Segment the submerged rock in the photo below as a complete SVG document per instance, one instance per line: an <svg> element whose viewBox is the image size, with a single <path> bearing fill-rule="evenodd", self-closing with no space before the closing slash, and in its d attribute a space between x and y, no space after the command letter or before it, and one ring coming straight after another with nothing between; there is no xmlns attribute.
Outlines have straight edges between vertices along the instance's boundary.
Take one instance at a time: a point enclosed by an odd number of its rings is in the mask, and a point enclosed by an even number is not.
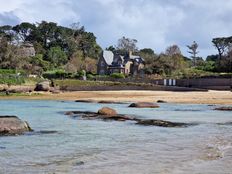
<svg viewBox="0 0 232 174"><path fill-rule="evenodd" d="M15 135L17 135L22 134L26 132L32 131L32 130L27 122L20 120L18 117L14 116L0 116L0 136Z"/></svg>
<svg viewBox="0 0 232 174"><path fill-rule="evenodd" d="M103 115L93 112L85 111L87 112L83 111L68 111L70 112L66 112L65 115L67 115L73 118L79 118L77 117L84 119L92 120L95 119L99 119L107 121L107 120L124 121L131 120L135 120L134 118L129 116L117 114L118 115Z"/></svg>
<svg viewBox="0 0 232 174"><path fill-rule="evenodd" d="M218 107L220 108L216 108L213 110L226 111L232 111L232 107Z"/></svg>
<svg viewBox="0 0 232 174"><path fill-rule="evenodd" d="M104 107L98 110L98 114L103 115L117 115L117 114L116 110L113 109L108 107Z"/></svg>
<svg viewBox="0 0 232 174"><path fill-rule="evenodd" d="M155 104L156 103L146 102L140 102L136 103L133 103L129 105L129 107L142 108L159 108L159 105Z"/></svg>
<svg viewBox="0 0 232 174"><path fill-rule="evenodd" d="M232 126L232 122L227 122L223 123L217 123L217 125L228 126Z"/></svg>
<svg viewBox="0 0 232 174"><path fill-rule="evenodd" d="M75 102L88 103L96 103L96 101L92 100L87 100L89 99L85 100L79 99L81 100L75 100Z"/></svg>
<svg viewBox="0 0 232 174"><path fill-rule="evenodd" d="M98 103L105 104L124 104L124 102L117 102L113 101L101 100L102 101L98 101Z"/></svg>
<svg viewBox="0 0 232 174"><path fill-rule="evenodd" d="M157 100L157 103L167 103L167 101L161 100Z"/></svg>
<svg viewBox="0 0 232 174"><path fill-rule="evenodd" d="M189 125L186 123L173 122L161 120L157 120L149 119L151 120L140 119L142 120L138 120L136 124L147 126L153 126L168 127L185 127Z"/></svg>

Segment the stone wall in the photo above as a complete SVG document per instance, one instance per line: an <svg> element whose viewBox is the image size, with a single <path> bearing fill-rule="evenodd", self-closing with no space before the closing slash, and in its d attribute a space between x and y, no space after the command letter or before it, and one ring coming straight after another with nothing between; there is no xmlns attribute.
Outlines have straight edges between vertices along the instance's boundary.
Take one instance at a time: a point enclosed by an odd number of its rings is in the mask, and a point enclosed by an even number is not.
<svg viewBox="0 0 232 174"><path fill-rule="evenodd" d="M178 79L176 82L176 84L177 86L186 87L203 88L208 89L227 90L230 90L232 87L232 78L202 78L198 79Z"/></svg>

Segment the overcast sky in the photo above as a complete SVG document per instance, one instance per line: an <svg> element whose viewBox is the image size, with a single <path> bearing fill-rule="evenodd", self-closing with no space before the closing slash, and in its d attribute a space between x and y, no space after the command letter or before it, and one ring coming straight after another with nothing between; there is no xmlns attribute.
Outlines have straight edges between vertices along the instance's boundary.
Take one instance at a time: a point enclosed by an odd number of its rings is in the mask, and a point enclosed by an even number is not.
<svg viewBox="0 0 232 174"><path fill-rule="evenodd" d="M14 25L24 21L29 22L39 22L43 20L55 22L61 25L69 26L72 22L79 22L84 25L87 31L94 32L97 38L98 43L104 48L110 45L116 45L118 39L123 36L138 39L138 48L152 48L157 53L164 51L168 45L176 44L180 46L183 54L188 56L186 45L191 43L195 40L199 45L199 55L204 57L209 54L215 54L216 51L212 45L211 41L213 37L228 36L232 36L232 0L0 0L0 25L4 25L9 24Z"/></svg>

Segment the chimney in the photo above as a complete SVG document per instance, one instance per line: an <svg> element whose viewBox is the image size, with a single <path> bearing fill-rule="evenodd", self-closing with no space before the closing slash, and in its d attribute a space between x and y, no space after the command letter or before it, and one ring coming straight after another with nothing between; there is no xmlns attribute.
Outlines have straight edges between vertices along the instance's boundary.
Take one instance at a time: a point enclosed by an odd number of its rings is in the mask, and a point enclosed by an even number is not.
<svg viewBox="0 0 232 174"><path fill-rule="evenodd" d="M129 59L132 55L132 51L130 50L129 49L128 53Z"/></svg>

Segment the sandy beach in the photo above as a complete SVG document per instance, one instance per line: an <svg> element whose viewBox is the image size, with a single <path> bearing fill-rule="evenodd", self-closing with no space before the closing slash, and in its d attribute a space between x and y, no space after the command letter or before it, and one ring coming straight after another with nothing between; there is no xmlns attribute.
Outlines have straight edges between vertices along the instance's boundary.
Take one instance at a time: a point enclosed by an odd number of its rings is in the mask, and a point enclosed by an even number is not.
<svg viewBox="0 0 232 174"><path fill-rule="evenodd" d="M133 102L139 101L148 102L155 102L158 100L163 100L172 103L182 103L205 104L232 104L232 92L228 91L217 91L211 90L207 92L183 92L161 91L83 91L67 92L63 92L58 94L46 93L41 93L40 95L22 96L1 96L0 99L4 100L5 99L25 99L46 100L70 100L89 99L97 101L105 100L110 101Z"/></svg>

